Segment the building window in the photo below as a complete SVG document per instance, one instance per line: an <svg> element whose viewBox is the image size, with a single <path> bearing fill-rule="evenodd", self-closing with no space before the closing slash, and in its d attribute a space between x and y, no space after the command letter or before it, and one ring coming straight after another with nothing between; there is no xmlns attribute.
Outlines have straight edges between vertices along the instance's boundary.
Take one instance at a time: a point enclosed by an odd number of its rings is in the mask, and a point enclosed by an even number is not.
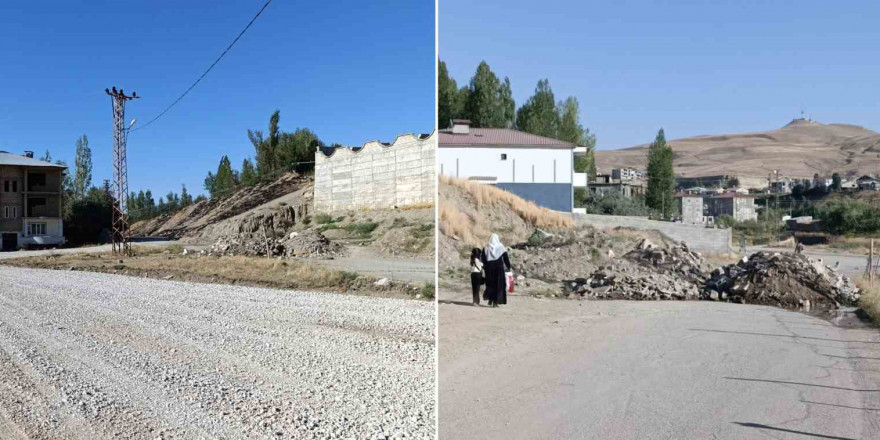
<svg viewBox="0 0 880 440"><path fill-rule="evenodd" d="M10 192L14 193L17 192L17 180L5 180L4 183L4 192L10 193Z"/></svg>
<svg viewBox="0 0 880 440"><path fill-rule="evenodd" d="M18 217L17 208L19 207L15 206L4 206L3 209L3 218L8 219L14 219Z"/></svg>
<svg viewBox="0 0 880 440"><path fill-rule="evenodd" d="M502 152L501 156L501 160L507 160L507 154L503 154Z"/></svg>
<svg viewBox="0 0 880 440"><path fill-rule="evenodd" d="M12 183L12 191L13 193L17 193L18 191L17 184L17 180L13 180Z"/></svg>
<svg viewBox="0 0 880 440"><path fill-rule="evenodd" d="M31 236L37 236L46 235L47 223L28 223L28 234Z"/></svg>

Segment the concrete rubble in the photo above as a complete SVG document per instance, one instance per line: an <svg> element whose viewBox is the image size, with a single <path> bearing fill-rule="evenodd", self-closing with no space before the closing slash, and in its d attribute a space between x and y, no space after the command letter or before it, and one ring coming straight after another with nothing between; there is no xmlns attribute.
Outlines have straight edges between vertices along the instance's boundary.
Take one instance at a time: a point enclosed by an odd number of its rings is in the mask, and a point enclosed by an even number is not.
<svg viewBox="0 0 880 440"><path fill-rule="evenodd" d="M851 279L824 265L821 261L813 260L803 254L785 253L758 252L742 259L737 263L715 269L706 283L702 295L702 299L725 300L741 303L773 305L783 307L809 310L813 308L827 309L855 305L860 297L859 290Z"/></svg>
<svg viewBox="0 0 880 440"><path fill-rule="evenodd" d="M860 297L859 290L851 279L817 261L800 254L759 252L744 258L737 263L709 271L707 264L699 253L691 251L685 242L664 246L658 246L644 238L637 246L612 265L600 266L586 277L565 281L564 289L571 298L647 300L706 300L769 305L799 310L826 309L855 305Z"/></svg>
<svg viewBox="0 0 880 440"><path fill-rule="evenodd" d="M240 234L235 236L223 237L207 250L208 254L222 255L268 256L294 258L331 258L344 255L344 246L330 241L319 232L311 229L307 229L300 232L293 232L284 235L279 238L262 237L257 234Z"/></svg>

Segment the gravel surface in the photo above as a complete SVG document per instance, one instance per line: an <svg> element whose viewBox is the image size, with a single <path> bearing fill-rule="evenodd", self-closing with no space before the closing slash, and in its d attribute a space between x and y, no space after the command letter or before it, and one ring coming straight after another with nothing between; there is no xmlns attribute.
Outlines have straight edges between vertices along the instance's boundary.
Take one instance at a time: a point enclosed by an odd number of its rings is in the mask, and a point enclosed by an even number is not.
<svg viewBox="0 0 880 440"><path fill-rule="evenodd" d="M427 439L435 436L434 304L429 302L163 281L103 274L0 267L0 439L91 439L110 438L165 439L170 438Z"/></svg>

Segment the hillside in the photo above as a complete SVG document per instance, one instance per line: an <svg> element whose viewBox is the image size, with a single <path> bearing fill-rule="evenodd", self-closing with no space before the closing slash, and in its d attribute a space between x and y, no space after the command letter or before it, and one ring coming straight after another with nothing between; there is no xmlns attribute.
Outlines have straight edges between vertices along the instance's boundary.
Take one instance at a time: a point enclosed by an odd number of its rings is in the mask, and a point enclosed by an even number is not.
<svg viewBox="0 0 880 440"><path fill-rule="evenodd" d="M267 252L267 241L283 242L286 249L307 249L311 255L325 257L367 253L373 257L387 256L425 259L432 258L434 253L434 205L407 206L401 209L382 209L349 211L331 216L326 213L313 212L314 178L289 173L272 182L251 187L245 187L227 196L205 200L177 212L134 224L131 229L134 236L176 238L189 245L219 249L226 253L263 254Z"/></svg>
<svg viewBox="0 0 880 440"><path fill-rule="evenodd" d="M827 175L837 172L844 176L876 173L880 166L880 134L859 126L843 124L825 124L803 120L796 120L779 129L763 132L721 135L699 136L668 141L675 154L675 172L686 177L692 177L727 174L766 178L769 172L776 169L780 170L780 176L810 178L816 173ZM597 165L603 172L615 167L631 167L644 170L648 144L619 150L596 152Z"/></svg>

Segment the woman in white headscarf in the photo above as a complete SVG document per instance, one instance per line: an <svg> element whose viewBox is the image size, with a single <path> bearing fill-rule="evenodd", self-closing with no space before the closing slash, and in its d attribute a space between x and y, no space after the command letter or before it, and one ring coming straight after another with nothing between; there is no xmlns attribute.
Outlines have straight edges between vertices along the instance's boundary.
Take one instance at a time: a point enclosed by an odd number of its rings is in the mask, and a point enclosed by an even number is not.
<svg viewBox="0 0 880 440"><path fill-rule="evenodd" d="M486 288L484 294L484 298L488 301L490 306L495 307L501 304L506 304L506 298L507 288L505 272L513 270L512 269L506 249L499 239L498 235L493 233L490 237L488 245L486 246L482 256L484 265Z"/></svg>

